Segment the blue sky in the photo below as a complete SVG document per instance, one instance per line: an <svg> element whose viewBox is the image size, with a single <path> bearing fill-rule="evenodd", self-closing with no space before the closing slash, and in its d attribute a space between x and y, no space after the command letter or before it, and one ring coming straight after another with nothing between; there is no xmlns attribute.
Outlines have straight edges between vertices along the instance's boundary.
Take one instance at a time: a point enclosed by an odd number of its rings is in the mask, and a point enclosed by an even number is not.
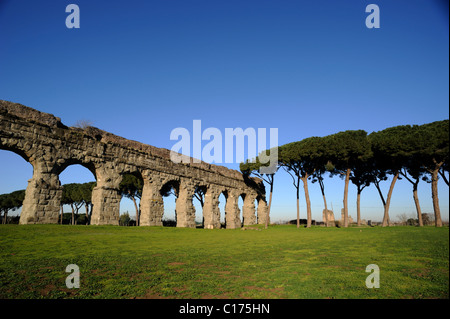
<svg viewBox="0 0 450 319"><path fill-rule="evenodd" d="M226 128L278 128L279 145L313 136L323 136L345 130L364 128L368 133L401 124L421 124L448 118L449 94L448 1L323 1L219 1L215 0L153 1L14 1L2 0L0 4L0 99L17 102L60 117L69 126L81 119L91 120L94 126L121 136L159 147L171 148L175 142L169 138L173 128L182 127L192 130L193 119L201 119L203 128L214 127L224 132ZM25 188L33 168L17 155L0 150L0 194ZM276 178L272 219L295 219L295 190L287 173L280 171ZM410 184L404 179L397 183L391 203L391 215L415 213ZM363 219L382 220L382 203L373 185L362 193ZM328 203L337 214L342 207L343 181L336 177L325 181ZM90 181L94 176L86 169L72 165L59 176L63 183ZM380 8L380 29L367 29L365 6L375 2ZM80 9L80 29L66 29L66 5L76 3ZM320 220L323 203L318 185L310 185L313 217ZM432 212L430 184L420 183L419 193L423 212ZM441 182L439 186L442 219L449 220L448 187ZM356 219L356 188L351 184L349 197L350 215ZM121 210L134 211L131 201L123 200ZM301 197L301 216L306 217L304 198ZM226 164L231 168L238 169L238 164ZM382 186L387 193L389 181Z"/></svg>

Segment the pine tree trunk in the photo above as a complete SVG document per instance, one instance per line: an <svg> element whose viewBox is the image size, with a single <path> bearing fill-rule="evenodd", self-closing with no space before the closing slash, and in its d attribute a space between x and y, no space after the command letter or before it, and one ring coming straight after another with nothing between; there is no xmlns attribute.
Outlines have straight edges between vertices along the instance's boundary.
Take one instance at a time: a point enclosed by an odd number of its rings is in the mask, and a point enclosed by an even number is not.
<svg viewBox="0 0 450 319"><path fill-rule="evenodd" d="M310 228L311 226L311 205L308 188L307 177L308 179L308 174L304 174L306 175L302 178L302 180L304 187L305 198L307 207L307 226L305 227Z"/></svg>
<svg viewBox="0 0 450 319"><path fill-rule="evenodd" d="M435 216L435 226L438 227L442 227L442 223L439 204L438 193L438 187L437 189L438 181L438 172L440 168L440 165L438 164L435 169L432 173L432 180L431 184L432 190L432 195L433 205Z"/></svg>
<svg viewBox="0 0 450 319"><path fill-rule="evenodd" d="M418 178L415 184L413 184L413 197L417 213L419 225L421 227L423 226L423 222L421 210L418 196L417 192L418 182L419 181Z"/></svg>
<svg viewBox="0 0 450 319"><path fill-rule="evenodd" d="M296 193L297 199L297 228L301 227L300 226L300 217L299 200L299 187L300 189L299 181L299 177L297 177L297 187L296 185L297 191L297 195Z"/></svg>
<svg viewBox="0 0 450 319"><path fill-rule="evenodd" d="M79 207L76 207L76 210L75 217L76 215L75 220L75 224L76 226L78 222L79 212Z"/></svg>
<svg viewBox="0 0 450 319"><path fill-rule="evenodd" d="M325 210L324 222L326 227L329 227L328 222L328 213L326 197L325 196L323 183L320 179L319 182L319 183L321 190L323 198Z"/></svg>
<svg viewBox="0 0 450 319"><path fill-rule="evenodd" d="M86 225L89 225L89 210L88 205L89 204L85 203L86 217Z"/></svg>
<svg viewBox="0 0 450 319"><path fill-rule="evenodd" d="M63 222L63 216L64 212L63 208L63 204L61 204L61 212L60 223L62 226Z"/></svg>
<svg viewBox="0 0 450 319"><path fill-rule="evenodd" d="M135 199L134 196L132 196L130 197L134 204L136 213L136 226L139 226L139 210Z"/></svg>
<svg viewBox="0 0 450 319"><path fill-rule="evenodd" d="M89 210L88 221L89 226L91 223L92 209L93 205L91 202L89 205Z"/></svg>
<svg viewBox="0 0 450 319"><path fill-rule="evenodd" d="M325 215L324 222L327 228L328 226L329 228L328 216L328 212L326 200L325 195L323 195L324 204L325 210Z"/></svg>
<svg viewBox="0 0 450 319"><path fill-rule="evenodd" d="M344 226L342 227L348 227L348 191L349 181L351 169L348 168L346 171L345 183L344 194L343 204L344 208Z"/></svg>
<svg viewBox="0 0 450 319"><path fill-rule="evenodd" d="M382 226L385 227L389 225L390 224L389 213L389 209L391 197L393 192L394 186L398 178L399 174L398 170L395 174L390 186L390 187L386 200L386 204L384 208L384 214Z"/></svg>
<svg viewBox="0 0 450 319"><path fill-rule="evenodd" d="M270 184L270 192L269 201L269 205L267 209L266 219L265 224L265 229L269 228L268 227L270 215L271 206L272 202L273 186L273 178L272 181Z"/></svg>
<svg viewBox="0 0 450 319"><path fill-rule="evenodd" d="M360 203L361 191L360 186L358 186L357 195L357 225L360 226L361 226L360 209Z"/></svg>

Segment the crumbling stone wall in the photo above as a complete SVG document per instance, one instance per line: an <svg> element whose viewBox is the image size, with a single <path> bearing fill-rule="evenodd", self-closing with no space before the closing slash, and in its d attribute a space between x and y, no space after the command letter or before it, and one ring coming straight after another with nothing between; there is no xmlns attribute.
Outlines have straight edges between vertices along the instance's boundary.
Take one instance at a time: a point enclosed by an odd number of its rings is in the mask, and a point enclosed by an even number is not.
<svg viewBox="0 0 450 319"><path fill-rule="evenodd" d="M140 225L162 225L164 206L161 191L164 185L170 182L176 182L179 187L176 205L178 227L195 227L195 208L192 203L192 197L197 186L205 186L206 190L203 212L205 228L220 228L220 212L218 206L218 198L223 192L227 199L225 214L227 228L241 227L238 199L240 195L244 198L243 215L245 224L264 223L267 209L264 186L261 180L256 178L245 178L240 172L224 167L203 162L199 163L173 163L170 159L170 151L123 138L93 127L82 129L65 126L58 117L15 103L0 100L0 149L9 150L20 155L33 166L33 177L29 180L20 218L20 224L49 223L57 223L62 189L59 179L59 174L70 165L79 164L89 169L96 176L97 184L93 191L92 198L93 207L91 224L101 225L108 224L118 225L121 195L118 190L123 174L129 173L141 176L144 182L143 192L140 204ZM257 216L254 201L258 201Z"/></svg>
<svg viewBox="0 0 450 319"><path fill-rule="evenodd" d="M335 226L335 221L334 214L332 210L325 210L324 208L323 213L323 221L328 227L331 226Z"/></svg>

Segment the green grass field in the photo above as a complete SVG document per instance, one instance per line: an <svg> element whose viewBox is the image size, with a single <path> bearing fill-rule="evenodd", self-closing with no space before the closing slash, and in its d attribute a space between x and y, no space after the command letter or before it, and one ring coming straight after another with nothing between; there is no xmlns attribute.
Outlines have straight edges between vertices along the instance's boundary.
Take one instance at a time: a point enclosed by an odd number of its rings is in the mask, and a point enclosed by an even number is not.
<svg viewBox="0 0 450 319"><path fill-rule="evenodd" d="M298 229L294 226L273 226L266 230L215 230L148 227L39 225L0 225L0 298L297 298L449 298L449 229L430 227L349 228L345 229L315 227ZM68 289L65 284L66 268L71 263L80 267L80 289ZM377 264L380 269L380 288L368 289L365 284L368 264Z"/></svg>

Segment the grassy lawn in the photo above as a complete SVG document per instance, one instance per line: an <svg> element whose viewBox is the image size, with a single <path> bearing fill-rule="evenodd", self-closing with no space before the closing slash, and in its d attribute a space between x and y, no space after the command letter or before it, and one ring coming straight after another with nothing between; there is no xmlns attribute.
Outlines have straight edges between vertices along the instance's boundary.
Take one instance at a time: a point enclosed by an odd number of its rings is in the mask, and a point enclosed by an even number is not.
<svg viewBox="0 0 450 319"><path fill-rule="evenodd" d="M149 227L42 225L0 225L0 298L321 298L449 298L449 228L375 227L339 229L318 227L298 229L294 226L273 226L266 230L214 230ZM71 263L80 267L80 289L68 289L65 284L66 268ZM368 264L377 264L380 269L380 289L368 289L365 285Z"/></svg>

